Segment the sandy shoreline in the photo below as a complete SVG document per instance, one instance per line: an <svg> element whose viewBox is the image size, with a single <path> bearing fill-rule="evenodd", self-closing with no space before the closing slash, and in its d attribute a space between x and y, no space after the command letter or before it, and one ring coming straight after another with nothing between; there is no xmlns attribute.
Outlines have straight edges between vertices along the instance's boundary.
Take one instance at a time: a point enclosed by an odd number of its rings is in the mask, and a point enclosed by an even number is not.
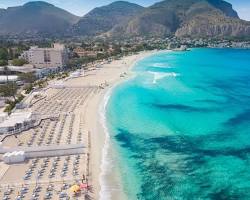
<svg viewBox="0 0 250 200"><path fill-rule="evenodd" d="M122 82L132 77L133 73L131 72L131 68L140 60L155 53L155 51L149 52L142 52L137 55L128 56L121 59L122 60L113 61L112 63L102 66L104 67L100 70L109 71L112 73L112 77L102 77L109 83L109 87L105 88L100 94L96 101L91 103L93 107L89 107L89 109L87 112L91 113L95 116L95 120L91 119L88 123L93 125L89 126L89 128L92 129L91 139L91 143L93 147L90 154L91 160L91 167L93 182L93 187L96 188L94 192L95 196L95 199L100 199L100 189L101 191L100 180L101 168L103 157L103 151L104 143L107 138L105 138L107 133L105 133L102 120L100 114L101 109L105 109L103 107L105 103L105 97L107 98L112 93L112 89ZM123 78L119 75L126 73L126 74ZM112 196L112 199L117 199L117 197ZM93 122L94 120L96 124L92 124ZM116 195L115 193L111 195ZM121 197L118 198L121 199Z"/></svg>
<svg viewBox="0 0 250 200"><path fill-rule="evenodd" d="M114 160L105 160L109 155L102 155L103 148L109 148L106 154L111 154L111 156L114 156L112 150L111 144L104 144L105 140L109 140L108 130L106 130L106 121L103 121L101 114L106 115L103 113L96 112L97 116L96 117L100 119L97 122L96 131L92 136L92 144L96 146L92 151L91 157L93 158L92 163L92 169L95 175L92 177L95 177L93 183L95 188L97 188L95 194L96 199L105 200L107 199L112 200L127 200L126 196L121 185L121 181L119 176L119 172L114 171L116 167L111 167L106 174L102 172L100 167L103 163L100 162L103 160L105 165L108 162L116 163ZM115 67L119 68L119 73L121 74L125 73L127 76L123 77L118 76L117 79L110 83L109 87L104 90L100 96L99 107L99 111L105 112L105 106L111 94L112 96L112 91L115 87L121 83L130 79L135 75L132 71L133 66L138 62L149 56L159 53L163 52L167 52L170 50L163 50L161 51L151 51L141 52L137 55L129 56L123 58L115 63L108 64L111 67ZM107 183L108 181L108 188L102 187L101 188L100 183L101 179L109 179L104 181ZM101 137L101 141L98 143L96 143L98 136ZM99 182L96 182L96 174L99 178ZM103 196L99 196L101 192ZM102 135L98 135L99 132ZM95 156L96 153L99 156ZM107 156L104 158L101 156ZM103 175L105 177L99 177ZM119 177L113 177L117 175ZM109 191L104 191L107 189ZM93 159L98 158L95 160ZM104 150L107 151L107 149Z"/></svg>

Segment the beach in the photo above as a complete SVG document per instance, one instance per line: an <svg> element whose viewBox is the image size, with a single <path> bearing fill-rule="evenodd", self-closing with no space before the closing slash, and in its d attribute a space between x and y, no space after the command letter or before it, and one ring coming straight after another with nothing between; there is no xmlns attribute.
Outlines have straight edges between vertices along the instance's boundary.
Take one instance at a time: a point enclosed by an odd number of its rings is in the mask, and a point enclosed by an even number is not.
<svg viewBox="0 0 250 200"><path fill-rule="evenodd" d="M0 147L0 200L7 196L10 199L56 199L67 196L71 199L89 199L112 200L170 198L187 199L198 198L204 199L220 195L217 191L224 191L225 195L229 197L239 196L249 198L247 191L249 187L247 162L249 164L249 106L249 77L244 75L249 72L249 50L227 49L193 49L187 52L151 51L145 52L104 63L99 63L75 76L71 76L63 80L51 80L48 86L35 92L34 100L30 94L23 102L31 106L23 109L16 109L14 113L23 112L32 112L37 119L42 119L38 125L17 135L6 138ZM30 158L21 163L8 165L3 162L3 151L24 150L28 152ZM88 188L74 195L70 189L74 184L87 183ZM240 57L231 57L236 54ZM208 62L204 65L205 58ZM192 59L198 57L203 59Z"/></svg>
<svg viewBox="0 0 250 200"><path fill-rule="evenodd" d="M86 70L81 76L68 78L62 81L50 81L49 86L40 91L40 99L31 103L29 108L21 111L30 111L38 116L56 118L56 120L43 120L39 126L21 133L17 137L13 136L9 137L3 142L2 147L10 149L32 148L41 147L61 145L70 146L77 144L84 144L84 151L79 155L57 156L56 158L48 157L36 159L34 158L20 164L8 165L1 162L1 171L0 175L1 189L1 193L7 190L12 198L18 196L25 186L29 189L25 197L30 198L32 188L36 188L40 184L45 189L47 186L47 190L42 190L39 195L46 195L52 186L57 191L66 191L65 181L68 187L82 180L82 175L90 187L88 194L92 199L100 199L100 190L103 188L101 176L105 159L103 152L107 138L107 134L104 130L104 125L102 119L105 113L101 113L104 102L108 92L111 92L112 88L119 83L132 77L131 67L139 60L152 54L152 52L142 52L138 54L129 56L93 67L91 70ZM59 173L62 169L66 168L65 176ZM22 178L31 172L27 181ZM46 170L46 166L51 167L51 171ZM29 97L24 101L31 101ZM10 193L9 188L14 188ZM69 174L72 170L74 175ZM59 194L50 194L54 196Z"/></svg>
<svg viewBox="0 0 250 200"><path fill-rule="evenodd" d="M105 121L102 121L105 114L105 109L105 97L107 99L112 91L112 88L121 82L124 81L133 76L133 74L131 71L131 67L138 61L152 54L152 52L142 52L137 55L134 55L122 58L123 59L113 61L112 63L104 65L101 69L95 71L95 79L97 79L97 86L105 82L109 84L97 95L93 97L86 110L86 115L91 117L86 118L86 127L91 133L91 142L90 159L91 167L90 165L92 179L93 183L93 188L95 188L95 199L99 199L100 195L101 185L100 186L101 179L100 174L101 176L102 171L101 167L105 161L105 158L103 158L103 151L105 147L105 142L108 136L104 129L105 129L104 125ZM88 81L88 76L83 78L87 85L92 83L91 77Z"/></svg>

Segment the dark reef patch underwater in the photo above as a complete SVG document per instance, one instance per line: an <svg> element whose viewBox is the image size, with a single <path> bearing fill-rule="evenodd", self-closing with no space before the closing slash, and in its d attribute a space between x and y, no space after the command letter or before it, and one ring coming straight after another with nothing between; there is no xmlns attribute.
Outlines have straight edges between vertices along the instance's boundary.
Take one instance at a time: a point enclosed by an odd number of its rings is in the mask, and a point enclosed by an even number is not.
<svg viewBox="0 0 250 200"><path fill-rule="evenodd" d="M217 188L212 181L209 181L210 177L209 170L205 171L202 173L199 172L201 165L206 165L206 160L222 156L235 156L240 158L238 159L245 159L241 156L248 154L250 151L250 147L236 150L203 150L196 146L199 140L196 141L192 138L177 136L169 136L147 139L138 138L125 130L118 130L119 134L114 137L120 144L124 148L130 151L130 157L136 160L136 165L138 166L137 173L143 177L141 188L141 193L136 195L138 199L196 199L196 198L203 199L240 199L249 198L247 190L243 191L243 195L239 189L237 189L226 182L225 182ZM157 159L157 153L163 154L166 156L177 156L165 161ZM185 183L186 181L190 182L190 186L181 191L181 187L178 191L179 184ZM196 187L195 191L191 190ZM173 169L173 165L177 166ZM170 197L174 195L174 198Z"/></svg>

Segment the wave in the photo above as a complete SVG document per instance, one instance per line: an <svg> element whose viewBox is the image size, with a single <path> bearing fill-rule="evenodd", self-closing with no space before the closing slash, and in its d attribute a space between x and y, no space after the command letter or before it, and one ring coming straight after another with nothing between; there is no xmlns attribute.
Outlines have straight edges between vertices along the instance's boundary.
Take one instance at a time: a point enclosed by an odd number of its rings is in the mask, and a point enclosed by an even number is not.
<svg viewBox="0 0 250 200"><path fill-rule="evenodd" d="M102 103L100 105L99 110L100 122L103 128L105 136L103 149L102 150L102 155L100 168L101 170L99 178L100 188L99 196L99 200L108 200L112 199L112 191L117 190L115 191L120 190L116 187L115 187L108 183L107 178L108 176L112 174L113 166L113 161L114 161L111 156L112 156L110 152L111 152L110 137L109 131L107 126L106 111L107 105L112 94L113 90L113 89L120 83L116 84L108 90L104 96ZM131 64L131 68L135 67L139 62L141 60L145 59L145 57L142 58ZM130 79L126 80L127 81Z"/></svg>
<svg viewBox="0 0 250 200"><path fill-rule="evenodd" d="M163 68L161 67L168 68L173 68L171 66L167 66L167 64L163 63L155 63L151 66L155 67L159 67Z"/></svg>
<svg viewBox="0 0 250 200"><path fill-rule="evenodd" d="M109 187L105 177L108 175L111 167L110 166L109 158L108 154L110 147L110 137L106 123L106 108L111 95L112 89L111 87L105 95L103 101L100 106L99 112L101 125L102 125L105 135L104 145L102 151L102 158L100 167L101 171L100 174L99 181L101 188L99 194L100 198L98 199L102 200L106 200L111 199L111 191Z"/></svg>
<svg viewBox="0 0 250 200"><path fill-rule="evenodd" d="M151 72L149 73L153 74L154 78L153 76L153 84L156 84L158 80L160 80L166 77L176 77L180 75L174 72L160 73L162 72Z"/></svg>

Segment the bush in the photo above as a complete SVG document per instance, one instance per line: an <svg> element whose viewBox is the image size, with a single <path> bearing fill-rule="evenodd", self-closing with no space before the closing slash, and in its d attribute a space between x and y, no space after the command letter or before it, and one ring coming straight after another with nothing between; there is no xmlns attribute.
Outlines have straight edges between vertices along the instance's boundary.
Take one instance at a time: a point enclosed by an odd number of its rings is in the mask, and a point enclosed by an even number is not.
<svg viewBox="0 0 250 200"><path fill-rule="evenodd" d="M24 81L26 83L31 83L35 82L36 78L35 74L31 72L29 73L24 73L19 75L20 80Z"/></svg>
<svg viewBox="0 0 250 200"><path fill-rule="evenodd" d="M45 80L40 80L36 81L36 84L35 82L34 86L38 86L39 88L43 88L47 86L47 79Z"/></svg>
<svg viewBox="0 0 250 200"><path fill-rule="evenodd" d="M4 110L4 112L8 112L6 113L10 114L12 110L13 110L15 106L14 106L10 104L9 105L8 104Z"/></svg>
<svg viewBox="0 0 250 200"><path fill-rule="evenodd" d="M8 104L4 110L5 113L6 111L9 115L14 108L15 108L16 104L20 103L24 98L24 96L20 94L21 95L18 95L17 99L14 101L8 100L7 99L5 103Z"/></svg>
<svg viewBox="0 0 250 200"><path fill-rule="evenodd" d="M27 84L29 85L25 86L24 91L25 89L25 94L29 94L32 90L33 89L33 85L31 84Z"/></svg>
<svg viewBox="0 0 250 200"><path fill-rule="evenodd" d="M6 97L13 97L15 100L15 96L17 92L18 88L17 83L15 82L10 82L3 85L0 85L0 92L1 96Z"/></svg>
<svg viewBox="0 0 250 200"><path fill-rule="evenodd" d="M13 59L12 61L12 65L17 66L23 66L23 65L28 63L26 60L22 59Z"/></svg>
<svg viewBox="0 0 250 200"><path fill-rule="evenodd" d="M0 48L0 60L8 60L8 50L5 48Z"/></svg>
<svg viewBox="0 0 250 200"><path fill-rule="evenodd" d="M18 101L11 101L9 100L5 102L8 104L4 110L5 113L6 111L9 115L13 109L14 109L17 102Z"/></svg>
<svg viewBox="0 0 250 200"><path fill-rule="evenodd" d="M4 66L8 65L8 61L6 60L0 60L0 66Z"/></svg>
<svg viewBox="0 0 250 200"><path fill-rule="evenodd" d="M23 100L25 96L24 96L21 94L19 94L17 98L17 103L19 103Z"/></svg>

